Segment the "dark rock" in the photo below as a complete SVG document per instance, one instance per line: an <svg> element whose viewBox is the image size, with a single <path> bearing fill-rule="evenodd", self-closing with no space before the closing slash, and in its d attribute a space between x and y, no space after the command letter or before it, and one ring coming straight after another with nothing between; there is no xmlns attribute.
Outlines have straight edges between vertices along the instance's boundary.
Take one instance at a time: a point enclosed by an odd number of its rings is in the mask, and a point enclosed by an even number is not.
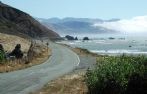
<svg viewBox="0 0 147 94"><path fill-rule="evenodd" d="M89 40L89 38L88 37L84 37L83 40Z"/></svg>
<svg viewBox="0 0 147 94"><path fill-rule="evenodd" d="M110 37L109 38L110 40L114 40L116 38Z"/></svg>
<svg viewBox="0 0 147 94"><path fill-rule="evenodd" d="M117 38L120 40L125 40L125 38Z"/></svg>
<svg viewBox="0 0 147 94"><path fill-rule="evenodd" d="M75 38L73 36L67 35L64 37L68 40L75 40Z"/></svg>
<svg viewBox="0 0 147 94"><path fill-rule="evenodd" d="M76 38L75 36L75 40L78 40L77 36Z"/></svg>

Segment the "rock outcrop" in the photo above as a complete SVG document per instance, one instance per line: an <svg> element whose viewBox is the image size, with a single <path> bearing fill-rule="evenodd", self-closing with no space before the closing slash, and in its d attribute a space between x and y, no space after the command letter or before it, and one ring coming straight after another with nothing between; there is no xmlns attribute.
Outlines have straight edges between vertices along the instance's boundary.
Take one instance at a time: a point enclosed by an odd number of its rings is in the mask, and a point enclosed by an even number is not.
<svg viewBox="0 0 147 94"><path fill-rule="evenodd" d="M87 37L84 37L83 40L91 40Z"/></svg>
<svg viewBox="0 0 147 94"><path fill-rule="evenodd" d="M73 36L67 35L64 37L68 40L75 40L75 38Z"/></svg>

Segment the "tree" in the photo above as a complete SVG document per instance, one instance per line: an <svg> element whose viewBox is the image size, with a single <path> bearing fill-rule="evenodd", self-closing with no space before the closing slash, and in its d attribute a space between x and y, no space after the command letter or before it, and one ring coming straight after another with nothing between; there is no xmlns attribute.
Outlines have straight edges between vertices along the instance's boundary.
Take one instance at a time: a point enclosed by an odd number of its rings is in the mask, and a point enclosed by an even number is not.
<svg viewBox="0 0 147 94"><path fill-rule="evenodd" d="M4 49L2 44L0 44L0 64L5 58L5 54Z"/></svg>
<svg viewBox="0 0 147 94"><path fill-rule="evenodd" d="M21 46L22 45L18 44L14 47L16 48L8 55L10 56L14 56L18 59L22 58L23 56L23 52L21 50Z"/></svg>

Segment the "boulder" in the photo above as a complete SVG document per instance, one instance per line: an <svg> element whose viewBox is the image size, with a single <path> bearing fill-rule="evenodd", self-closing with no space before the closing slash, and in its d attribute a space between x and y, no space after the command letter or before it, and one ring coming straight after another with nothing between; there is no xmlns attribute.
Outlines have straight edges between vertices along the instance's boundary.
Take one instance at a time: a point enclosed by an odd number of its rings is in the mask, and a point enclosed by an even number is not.
<svg viewBox="0 0 147 94"><path fill-rule="evenodd" d="M75 40L75 38L73 36L67 35L64 37L68 40Z"/></svg>
<svg viewBox="0 0 147 94"><path fill-rule="evenodd" d="M76 38L75 36L75 40L78 40L77 36Z"/></svg>
<svg viewBox="0 0 147 94"><path fill-rule="evenodd" d="M84 37L83 40L91 40L87 37Z"/></svg>

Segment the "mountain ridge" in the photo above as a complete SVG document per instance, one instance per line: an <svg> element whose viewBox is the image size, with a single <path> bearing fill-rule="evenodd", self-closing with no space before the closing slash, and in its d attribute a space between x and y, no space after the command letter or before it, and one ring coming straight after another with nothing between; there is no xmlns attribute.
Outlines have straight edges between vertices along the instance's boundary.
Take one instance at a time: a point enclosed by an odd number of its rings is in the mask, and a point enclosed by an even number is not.
<svg viewBox="0 0 147 94"><path fill-rule="evenodd" d="M1 2L0 3L0 32L3 33L12 34L20 36L27 36L32 38L36 38L49 37L50 39L59 38L60 36L55 32L44 26L35 19L28 14L22 11L5 4Z"/></svg>
<svg viewBox="0 0 147 94"><path fill-rule="evenodd" d="M81 18L76 18L68 17L66 18L61 19L57 18L44 19L42 18L36 18L39 22L40 20L40 23L44 24L46 27L51 28L55 31L61 35L63 34L67 35L65 34L94 34L109 33L117 33L118 31L113 30L102 27L98 26L100 27L95 27L94 24L96 23L98 23L111 22L120 20L118 19L103 20L99 19Z"/></svg>

